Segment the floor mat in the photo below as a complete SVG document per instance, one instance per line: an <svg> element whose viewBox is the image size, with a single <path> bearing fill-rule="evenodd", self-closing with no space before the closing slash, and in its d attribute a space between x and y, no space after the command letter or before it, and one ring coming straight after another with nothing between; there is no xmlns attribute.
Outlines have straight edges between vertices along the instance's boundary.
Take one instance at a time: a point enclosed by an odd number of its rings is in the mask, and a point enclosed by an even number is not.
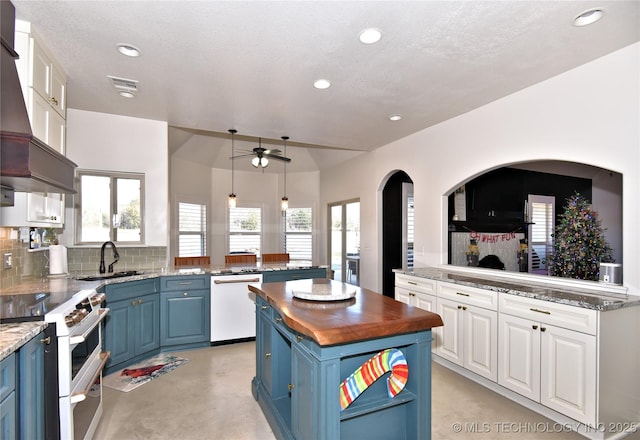
<svg viewBox="0 0 640 440"><path fill-rule="evenodd" d="M172 371L181 365L188 363L188 359L177 356L171 354L163 353L113 373L103 378L103 385L123 392L128 392L152 380Z"/></svg>

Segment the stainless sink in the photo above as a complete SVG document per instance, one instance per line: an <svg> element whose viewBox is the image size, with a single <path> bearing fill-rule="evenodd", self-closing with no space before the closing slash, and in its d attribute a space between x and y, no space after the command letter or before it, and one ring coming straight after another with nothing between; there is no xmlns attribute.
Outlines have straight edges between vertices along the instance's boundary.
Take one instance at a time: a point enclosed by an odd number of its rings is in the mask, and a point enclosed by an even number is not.
<svg viewBox="0 0 640 440"><path fill-rule="evenodd" d="M137 275L141 274L142 272L133 270L131 271L125 271L110 273L95 275L76 277L77 280L84 281L91 281L111 279Z"/></svg>

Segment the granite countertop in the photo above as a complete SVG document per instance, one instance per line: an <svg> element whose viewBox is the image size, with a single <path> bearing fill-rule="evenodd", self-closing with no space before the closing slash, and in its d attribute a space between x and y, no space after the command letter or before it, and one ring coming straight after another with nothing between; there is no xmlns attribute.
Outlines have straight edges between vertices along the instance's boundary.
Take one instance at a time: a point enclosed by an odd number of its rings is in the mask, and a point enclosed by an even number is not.
<svg viewBox="0 0 640 440"><path fill-rule="evenodd" d="M597 290L587 291L576 288L569 288L547 285L541 282L510 280L495 278L489 276L460 274L454 271L448 271L436 268L426 267L409 270L394 269L394 272L402 274L490 290L498 292L521 296L601 311L609 311L625 307L640 306L640 296L604 292L599 293Z"/></svg>
<svg viewBox="0 0 640 440"><path fill-rule="evenodd" d="M36 321L34 322L13 323L7 324L0 324L0 361L1 361L9 356L37 335L47 327L47 323L43 321Z"/></svg>

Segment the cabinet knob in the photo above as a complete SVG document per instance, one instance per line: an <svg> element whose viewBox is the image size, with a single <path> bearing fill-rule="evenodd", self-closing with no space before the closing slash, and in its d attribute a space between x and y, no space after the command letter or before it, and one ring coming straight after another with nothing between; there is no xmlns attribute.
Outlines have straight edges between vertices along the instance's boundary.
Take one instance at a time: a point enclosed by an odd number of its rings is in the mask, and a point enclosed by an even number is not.
<svg viewBox="0 0 640 440"><path fill-rule="evenodd" d="M288 390L291 391L295 388L295 385L293 384L288 384Z"/></svg>
<svg viewBox="0 0 640 440"><path fill-rule="evenodd" d="M464 311L468 309L467 308L466 306L462 306L462 310Z"/></svg>
<svg viewBox="0 0 640 440"><path fill-rule="evenodd" d="M538 326L536 325L532 325L532 329L535 330L539 329L538 328Z"/></svg>
<svg viewBox="0 0 640 440"><path fill-rule="evenodd" d="M183 292L183 296L186 297L188 296L188 292L184 291L186 292Z"/></svg>
<svg viewBox="0 0 640 440"><path fill-rule="evenodd" d="M266 352L268 353L265 353L264 357L266 358L270 358L272 354L270 352Z"/></svg>
<svg viewBox="0 0 640 440"><path fill-rule="evenodd" d="M540 330L541 332L545 332L546 331L546 327L541 327Z"/></svg>
<svg viewBox="0 0 640 440"><path fill-rule="evenodd" d="M40 342L46 345L49 345L51 341L51 337L50 336L48 337L44 338L40 340Z"/></svg>
<svg viewBox="0 0 640 440"><path fill-rule="evenodd" d="M139 299L138 302L138 304L142 304L142 299Z"/></svg>
<svg viewBox="0 0 640 440"><path fill-rule="evenodd" d="M131 302L131 305L134 306L136 305L136 301L135 300Z"/></svg>
<svg viewBox="0 0 640 440"><path fill-rule="evenodd" d="M463 306L459 305L457 307L459 310L463 308L461 307Z"/></svg>
<svg viewBox="0 0 640 440"><path fill-rule="evenodd" d="M409 296L413 296L411 297L416 296L416 294L412 292L411 293L410 291Z"/></svg>
<svg viewBox="0 0 640 440"><path fill-rule="evenodd" d="M297 342L301 342L304 339L303 336L299 335L296 335L296 338Z"/></svg>
<svg viewBox="0 0 640 440"><path fill-rule="evenodd" d="M56 106L58 106L58 101L55 97L51 97L49 100L50 103Z"/></svg>
<svg viewBox="0 0 640 440"><path fill-rule="evenodd" d="M261 308L263 310L267 310L268 308L268 306L264 305L262 305Z"/></svg>
<svg viewBox="0 0 640 440"><path fill-rule="evenodd" d="M282 322L282 318L278 317L276 319L275 317L275 322L280 323Z"/></svg>

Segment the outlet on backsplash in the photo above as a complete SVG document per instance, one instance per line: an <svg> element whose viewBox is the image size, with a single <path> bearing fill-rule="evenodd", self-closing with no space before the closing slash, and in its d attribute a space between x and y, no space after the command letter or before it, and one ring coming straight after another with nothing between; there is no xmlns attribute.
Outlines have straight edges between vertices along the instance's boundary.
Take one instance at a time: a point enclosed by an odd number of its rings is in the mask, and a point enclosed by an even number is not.
<svg viewBox="0 0 640 440"><path fill-rule="evenodd" d="M11 269L12 267L12 253L4 253L3 258L3 269Z"/></svg>

